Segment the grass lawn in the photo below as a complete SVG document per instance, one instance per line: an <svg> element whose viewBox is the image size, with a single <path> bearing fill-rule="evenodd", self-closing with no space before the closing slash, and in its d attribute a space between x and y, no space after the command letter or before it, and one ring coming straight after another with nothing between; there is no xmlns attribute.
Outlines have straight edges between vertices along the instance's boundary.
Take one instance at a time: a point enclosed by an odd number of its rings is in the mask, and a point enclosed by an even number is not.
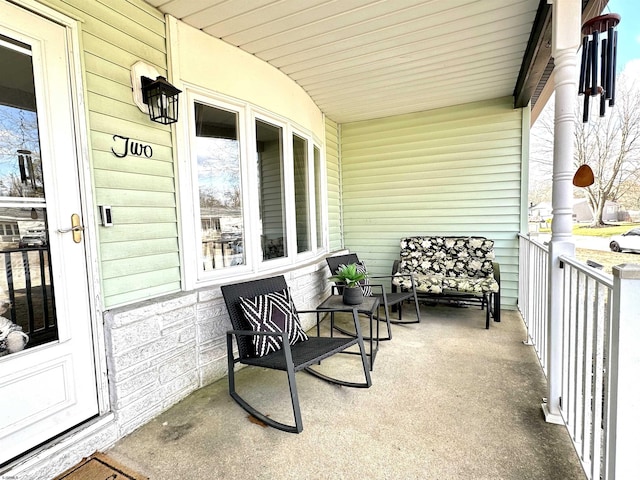
<svg viewBox="0 0 640 480"><path fill-rule="evenodd" d="M586 263L588 259L603 265L603 271L612 275L612 267L619 264L631 263L640 264L640 254L630 253L625 253L577 248L576 251L576 258L581 261ZM635 223L621 223L614 225L608 225L604 227L596 228L592 228L585 224L573 224L573 236L588 236L607 237L624 233L639 224ZM551 229L540 229L540 233L551 233Z"/></svg>
<svg viewBox="0 0 640 480"><path fill-rule="evenodd" d="M576 248L576 258L580 261L586 263L588 259L603 265L602 271L612 275L612 267L616 265L633 263L640 264L640 254L630 253L619 253L615 252Z"/></svg>
<svg viewBox="0 0 640 480"><path fill-rule="evenodd" d="M589 224L573 224L573 235L607 237L624 233L632 228L633 228L639 225L636 223L628 223L627 222L614 225L608 225L604 227L600 227L594 228L587 225ZM539 233L551 233L551 228L541 228Z"/></svg>

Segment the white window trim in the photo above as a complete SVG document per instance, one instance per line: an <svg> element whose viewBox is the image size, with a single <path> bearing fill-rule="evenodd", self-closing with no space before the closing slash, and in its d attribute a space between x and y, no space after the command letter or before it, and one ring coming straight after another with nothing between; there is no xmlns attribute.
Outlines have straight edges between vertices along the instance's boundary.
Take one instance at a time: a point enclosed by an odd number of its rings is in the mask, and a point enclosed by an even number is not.
<svg viewBox="0 0 640 480"><path fill-rule="evenodd" d="M180 203L183 285L186 290L233 281L268 272L288 271L295 265L323 255L327 252L328 226L327 217L325 155L323 142L306 129L285 118L254 105L195 86L184 84L183 116L182 129L177 131L178 159L177 163L178 195ZM195 156L190 139L195 138L195 118L193 114L193 106L196 102L213 107L236 112L238 117L242 203L244 229L245 265L205 272L199 265L202 250L198 242L201 237L201 230L199 210L199 197ZM262 249L257 231L253 226L258 225L259 217L257 209L251 207L258 204L257 161L255 150L256 136L255 131L256 119L282 128L284 165L283 170L287 247L288 257L262 261ZM293 134L307 140L307 187L309 206L310 251L297 253L293 161ZM316 204L315 185L314 146L319 148L322 176L320 184L320 209ZM323 230L322 235L323 245L317 245L316 216L318 212L322 217Z"/></svg>

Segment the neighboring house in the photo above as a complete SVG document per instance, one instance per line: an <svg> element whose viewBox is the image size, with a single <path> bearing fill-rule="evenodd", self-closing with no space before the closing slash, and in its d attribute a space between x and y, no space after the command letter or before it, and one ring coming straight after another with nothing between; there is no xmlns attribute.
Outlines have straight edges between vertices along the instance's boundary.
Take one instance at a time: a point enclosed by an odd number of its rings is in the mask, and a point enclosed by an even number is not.
<svg viewBox="0 0 640 480"><path fill-rule="evenodd" d="M552 206L550 202L543 202L529 207L529 223L538 223L549 222L553 217L552 210ZM591 222L593 219L593 215L589 206L587 199L582 198L573 200L573 220L576 222ZM614 202L606 201L603 216L603 221L608 222L615 222L621 220L622 211L619 205Z"/></svg>
<svg viewBox="0 0 640 480"><path fill-rule="evenodd" d="M593 222L594 217L587 199L583 198L574 199L573 212L574 222ZM621 209L618 203L606 200L604 208L602 221L607 222L616 222L620 220Z"/></svg>
<svg viewBox="0 0 640 480"><path fill-rule="evenodd" d="M39 188L0 198L0 218L11 210L3 235L16 237L15 226L36 218L48 228L48 256L31 270L44 272L56 297L53 329L40 346L0 358L0 411L0 456L0 472L8 478L51 478L93 452L108 447L200 387L226 375L226 330L230 328L219 285L266 275L285 274L299 307L316 305L328 294L326 255L348 247L366 259L373 273L389 273L403 236L426 234L482 235L493 239L501 271L502 308L515 309L518 292L518 232L526 230L528 146L531 105L550 74L550 5L546 2L452 2L416 1L424 19L393 1L371 2L367 10L354 0L327 3L322 9L304 9L301 2L284 2L303 16L278 11L280 3L237 12L252 2L167 2L155 0L0 0L0 108L8 119L13 143L2 145L4 184L10 179L37 179ZM140 102L140 77L166 76L180 91L180 121L171 126L151 122ZM16 175L28 130L35 136L42 170ZM18 260L11 257L0 274L4 287L10 287ZM393 21L365 35L341 26L351 18L358 29ZM374 55L360 52L379 39L386 47ZM306 25L289 25L310 15L328 15ZM317 64L329 47L334 49L326 63ZM583 1L591 11L602 2ZM360 21L366 13L376 22Z"/></svg>
<svg viewBox="0 0 640 480"><path fill-rule="evenodd" d="M535 205L531 205L528 212L529 222L534 223L544 223L552 219L552 206L550 202L542 202Z"/></svg>

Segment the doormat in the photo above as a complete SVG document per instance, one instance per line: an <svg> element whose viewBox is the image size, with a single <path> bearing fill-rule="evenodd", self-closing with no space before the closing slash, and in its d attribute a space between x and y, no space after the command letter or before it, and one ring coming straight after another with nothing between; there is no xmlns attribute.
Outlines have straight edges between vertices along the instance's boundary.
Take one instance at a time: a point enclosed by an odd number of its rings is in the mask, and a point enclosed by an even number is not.
<svg viewBox="0 0 640 480"><path fill-rule="evenodd" d="M77 465L73 467L54 479L55 480L149 480L148 477L135 472L115 461L107 455L100 453L96 453L89 457L84 459Z"/></svg>

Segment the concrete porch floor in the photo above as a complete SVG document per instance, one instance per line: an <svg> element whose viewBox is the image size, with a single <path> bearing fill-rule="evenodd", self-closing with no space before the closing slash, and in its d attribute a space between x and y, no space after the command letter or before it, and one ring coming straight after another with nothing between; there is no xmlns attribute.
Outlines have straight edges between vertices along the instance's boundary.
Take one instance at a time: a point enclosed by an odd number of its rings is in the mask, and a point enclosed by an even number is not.
<svg viewBox="0 0 640 480"><path fill-rule="evenodd" d="M228 396L227 377L196 392L116 444L107 454L154 480L251 479L537 479L585 479L583 472L565 427L545 423L540 406L542 398L546 395L545 380L533 348L522 343L527 334L518 312L502 311L502 323L491 323L491 330L484 330L484 313L476 306L461 308L442 305L421 307L422 324L393 325L393 340L381 343L372 374L373 385L369 390L334 386L302 372L296 375L304 428L302 434L289 434L250 422L245 411ZM290 421L290 404L284 373L246 368L237 375L238 391L265 404L264 411L279 419ZM325 368L357 368L357 355L337 355L337 362ZM405 320L416 316L411 307L405 307Z"/></svg>

